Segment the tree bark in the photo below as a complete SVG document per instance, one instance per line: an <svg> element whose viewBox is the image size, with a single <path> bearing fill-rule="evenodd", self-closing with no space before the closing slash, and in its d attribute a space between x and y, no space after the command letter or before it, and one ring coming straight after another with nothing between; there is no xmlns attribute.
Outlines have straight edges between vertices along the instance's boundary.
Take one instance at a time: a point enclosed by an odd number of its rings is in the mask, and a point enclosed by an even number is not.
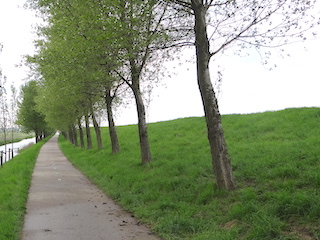
<svg viewBox="0 0 320 240"><path fill-rule="evenodd" d="M112 153L115 154L119 152L120 150L118 138L116 129L113 116L112 105L112 101L113 99L111 95L110 88L106 89L105 99L107 110L108 122L109 128L109 132L112 148Z"/></svg>
<svg viewBox="0 0 320 240"><path fill-rule="evenodd" d="M139 135L140 147L141 151L142 165L144 165L150 162L152 158L151 159L151 154L148 136L148 133L146 119L145 107L143 101L142 94L140 88L139 79L138 75L133 72L132 77L132 83L131 87L134 93L136 104L138 116L138 125Z"/></svg>
<svg viewBox="0 0 320 240"><path fill-rule="evenodd" d="M74 141L74 146L77 147L79 146L78 142L77 133L76 129L74 125L71 125L72 132Z"/></svg>
<svg viewBox="0 0 320 240"><path fill-rule="evenodd" d="M90 129L89 120L89 116L87 115L85 115L85 121L86 129L87 145L87 149L92 149L92 141Z"/></svg>
<svg viewBox="0 0 320 240"><path fill-rule="evenodd" d="M196 46L197 68L197 80L203 103L206 121L207 125L208 137L211 151L213 168L215 175L217 187L220 189L224 189L231 190L235 188L235 183L232 171L230 158L228 153L221 122L221 118L215 93L211 82L209 68L210 55L209 42L207 34L206 13L206 9L201 0L192 0L192 6L195 16L195 26Z"/></svg>
<svg viewBox="0 0 320 240"><path fill-rule="evenodd" d="M103 146L102 145L101 131L97 121L94 113L93 108L94 107L90 106L91 115L95 131L96 135L97 142L98 146L98 149L102 149Z"/></svg>
<svg viewBox="0 0 320 240"><path fill-rule="evenodd" d="M84 136L82 127L81 122L81 118L78 118L78 124L80 139L80 144L81 148L84 148Z"/></svg>
<svg viewBox="0 0 320 240"><path fill-rule="evenodd" d="M39 137L38 132L39 131L35 130L35 139L37 144L39 141Z"/></svg>
<svg viewBox="0 0 320 240"><path fill-rule="evenodd" d="M68 132L68 139L72 145L73 143L74 145L74 140L72 130L69 125Z"/></svg>

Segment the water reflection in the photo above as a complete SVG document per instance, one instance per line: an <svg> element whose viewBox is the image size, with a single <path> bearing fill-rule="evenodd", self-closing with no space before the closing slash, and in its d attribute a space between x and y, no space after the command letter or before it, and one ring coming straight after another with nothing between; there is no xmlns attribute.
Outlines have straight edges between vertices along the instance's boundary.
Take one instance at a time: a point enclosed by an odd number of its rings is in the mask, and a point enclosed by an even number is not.
<svg viewBox="0 0 320 240"><path fill-rule="evenodd" d="M12 143L0 146L0 153L2 150L4 154L3 155L3 163L9 161L12 157L12 148L13 150L13 156L15 156L19 154L19 149L21 149L30 144L35 144L35 138L36 137L32 138L25 139L15 143ZM10 150L10 155L9 153Z"/></svg>

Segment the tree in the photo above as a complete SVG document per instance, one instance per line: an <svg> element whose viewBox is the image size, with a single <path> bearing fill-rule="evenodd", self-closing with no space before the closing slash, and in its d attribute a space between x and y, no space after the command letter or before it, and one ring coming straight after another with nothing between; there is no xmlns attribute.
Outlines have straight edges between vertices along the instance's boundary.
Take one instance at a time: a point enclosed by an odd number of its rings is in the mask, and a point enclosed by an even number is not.
<svg viewBox="0 0 320 240"><path fill-rule="evenodd" d="M109 86L111 85L106 86L105 91L104 97L106 106L107 108L107 114L109 126L109 133L111 141L112 149L112 153L118 153L120 150L120 148L117 134L115 124L113 115L112 104L114 100L117 95L116 95L118 88L122 85L120 84L113 88Z"/></svg>
<svg viewBox="0 0 320 240"><path fill-rule="evenodd" d="M209 68L210 60L227 50L228 48L233 47L240 51L248 47L255 47L258 51L265 47L279 47L290 42L298 40L304 40L306 31L313 27L317 20L314 16L308 16L307 11L311 9L315 1L263 0L259 1L255 0L243 0L239 1L219 0L167 0L171 5L175 11L187 13L194 18L194 44L196 49L197 69L197 80L202 99L205 115L212 158L212 163L218 189L224 189L231 190L235 188L235 182L232 171L230 158L228 153L221 122L221 117L219 111L217 100L211 80Z"/></svg>
<svg viewBox="0 0 320 240"><path fill-rule="evenodd" d="M5 86L7 78L5 77L7 76L2 76L2 71L0 68L0 124L3 134L4 138L4 142L5 148L4 153L6 154L7 150L7 144L6 146L7 138L8 119L9 112L8 111L7 94ZM5 162L6 160L6 155L5 156Z"/></svg>
<svg viewBox="0 0 320 240"><path fill-rule="evenodd" d="M117 49L119 62L122 63L118 68L114 70L118 75L131 89L133 93L136 105L138 118L138 127L142 165L149 163L152 159L148 135L148 131L145 106L143 99L142 83L146 78L146 72L150 69L150 65L159 66L164 58L158 57L159 51L165 49L167 42L171 42L170 37L170 32L165 30L164 24L167 13L167 6L158 1L146 1L133 0L129 1L115 1L114 6L117 10L116 15L117 16L116 23L117 29L115 29L118 41L115 47ZM150 74L147 82L150 87L153 84L151 80L158 76ZM159 68L155 68L154 74L158 73Z"/></svg>
<svg viewBox="0 0 320 240"><path fill-rule="evenodd" d="M34 65L33 67L38 73L37 81L41 82L41 94L37 99L37 101L40 111L44 113L48 122L55 128L65 132L70 140L77 146L77 142L75 136L74 126L78 124L78 119L87 114L91 111L91 106L97 97L92 96L91 92L95 87L89 84L89 79L92 78L91 64L88 68L80 59L89 59L86 56L87 51L81 51L88 46L83 44L83 42L75 42L72 32L68 35L61 37L62 26L58 24L53 27L42 29L43 35L47 39L38 41L39 50L36 56L28 58L29 65ZM98 139L99 148L102 148L101 138ZM73 43L72 47L70 49L70 43ZM50 104L50 108L46 107ZM97 127L94 128L97 132Z"/></svg>
<svg viewBox="0 0 320 240"><path fill-rule="evenodd" d="M89 124L89 116L87 115L84 116L85 118L86 134L87 138L87 148L90 149L92 148L92 141L90 129Z"/></svg>
<svg viewBox="0 0 320 240"><path fill-rule="evenodd" d="M90 113L94 124L99 148L102 148L102 144L99 127L94 117L93 107L96 107L101 97L105 98L105 88L115 93L112 88L118 84L113 84L114 79L109 78L109 69L110 65L105 62L117 62L111 60L106 50L109 44L103 39L109 39L112 31L106 32L105 27L102 23L103 14L100 11L98 2L75 1L32 1L37 3L37 7L44 8L44 12L48 14L47 20L50 22L50 26L42 29L40 34L45 37L45 41L39 41L39 53L36 57L35 61L39 66L38 70L42 75L43 81L49 81L58 88L68 89L69 95L77 95L77 104L73 104L75 108L88 108L81 114L86 115ZM108 112L109 127L113 153L119 152L119 145L114 124L112 112L110 106L107 106ZM112 105L113 96L108 103ZM59 84L62 78L64 80L63 84ZM85 103L87 99L90 103ZM74 86L78 86L76 90Z"/></svg>
<svg viewBox="0 0 320 240"><path fill-rule="evenodd" d="M85 147L84 140L84 136L81 122L81 118L79 116L78 121L78 126L80 138L80 144L81 148L84 148Z"/></svg>
<svg viewBox="0 0 320 240"><path fill-rule="evenodd" d="M11 132L12 149L11 147L12 151L13 149L13 142L14 138L15 124L16 119L17 105L17 92L16 88L12 82L11 89L11 90L10 108L11 114L10 114ZM13 154L13 152L11 153ZM13 155L11 156L13 157Z"/></svg>
<svg viewBox="0 0 320 240"><path fill-rule="evenodd" d="M139 0L121 1L104 0L100 1L87 1L75 0L63 1L41 0L30 0L45 13L50 24L49 28L44 29L43 34L47 40L52 41L60 48L64 46L62 51L58 49L64 57L54 64L58 66L71 67L72 71L85 75L100 72L103 65L106 76L118 74L118 79L106 77L104 81L91 76L86 79L88 83L85 88L89 95L100 95L102 89L107 91L106 100L111 140L113 152L117 152L117 141L112 116L110 104L114 98L107 92L111 89L118 86L121 81L126 82L133 92L137 107L139 135L142 165L151 161L151 153L149 144L142 84L144 77L152 58L152 63L161 62L163 58L157 58L155 53L169 42L169 31L165 32L163 24L166 14L166 5L153 0L143 1ZM67 77L69 82L75 83L78 79ZM151 80L157 77L148 78L148 85L152 85ZM39 57L39 61L43 62L44 58ZM92 85L96 86L93 91Z"/></svg>
<svg viewBox="0 0 320 240"><path fill-rule="evenodd" d="M26 131L34 131L36 136L36 142L42 139L42 137L49 128L45 120L45 116L38 110L36 105L35 98L38 94L38 87L36 81L31 81L22 86L21 89L20 98L22 99L18 104L18 117L17 124L18 124L24 127Z"/></svg>

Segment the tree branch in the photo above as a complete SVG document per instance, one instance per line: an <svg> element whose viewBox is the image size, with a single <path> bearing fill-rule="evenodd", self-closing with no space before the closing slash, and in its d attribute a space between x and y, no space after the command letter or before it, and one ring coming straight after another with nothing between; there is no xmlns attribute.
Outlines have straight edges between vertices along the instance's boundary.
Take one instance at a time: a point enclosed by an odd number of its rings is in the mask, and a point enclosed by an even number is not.
<svg viewBox="0 0 320 240"><path fill-rule="evenodd" d="M121 79L122 80L131 88L132 88L132 84L124 77L123 76L119 71L115 70L113 70Z"/></svg>
<svg viewBox="0 0 320 240"><path fill-rule="evenodd" d="M246 32L254 26L260 23L266 19L271 15L278 11L284 4L284 3L281 4L277 6L279 7L277 7L259 19L256 19L263 13L261 13L253 19L251 23L241 31L235 36L230 39L223 44L215 51L210 54L210 58L211 57L219 52L225 48L233 42L237 40Z"/></svg>

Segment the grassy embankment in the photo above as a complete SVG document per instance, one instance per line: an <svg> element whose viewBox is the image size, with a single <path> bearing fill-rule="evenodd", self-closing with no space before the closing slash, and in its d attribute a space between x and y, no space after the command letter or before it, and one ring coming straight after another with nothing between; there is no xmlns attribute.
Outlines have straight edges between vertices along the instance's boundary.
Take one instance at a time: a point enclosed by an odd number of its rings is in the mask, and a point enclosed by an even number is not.
<svg viewBox="0 0 320 240"><path fill-rule="evenodd" d="M18 142L22 140L27 138L31 138L34 137L34 134L30 134L19 132L13 132L13 136L12 137L12 132L7 132L6 135L6 142L5 139L4 134L2 131L0 134L0 146L6 144L8 144L14 142Z"/></svg>
<svg viewBox="0 0 320 240"><path fill-rule="evenodd" d="M40 149L47 139L46 139L26 149L20 154L16 156L11 160L0 167L0 183L1 187L0 194L0 240L19 240L23 224L26 203L34 165Z"/></svg>
<svg viewBox="0 0 320 240"><path fill-rule="evenodd" d="M223 123L238 189L229 193L215 189L206 133L204 118L189 118L151 124L149 126L149 134L153 157L153 162L146 166L141 167L137 130L137 126L117 127L122 152L117 155L112 155L108 138L107 128L103 129L104 143L105 149L99 151L95 149L90 150L76 149L60 137L60 144L67 157L96 184L126 209L151 226L155 232L165 239L229 240L240 239L320 239L320 116L320 108L303 108L246 115L231 115L223 116Z"/></svg>

